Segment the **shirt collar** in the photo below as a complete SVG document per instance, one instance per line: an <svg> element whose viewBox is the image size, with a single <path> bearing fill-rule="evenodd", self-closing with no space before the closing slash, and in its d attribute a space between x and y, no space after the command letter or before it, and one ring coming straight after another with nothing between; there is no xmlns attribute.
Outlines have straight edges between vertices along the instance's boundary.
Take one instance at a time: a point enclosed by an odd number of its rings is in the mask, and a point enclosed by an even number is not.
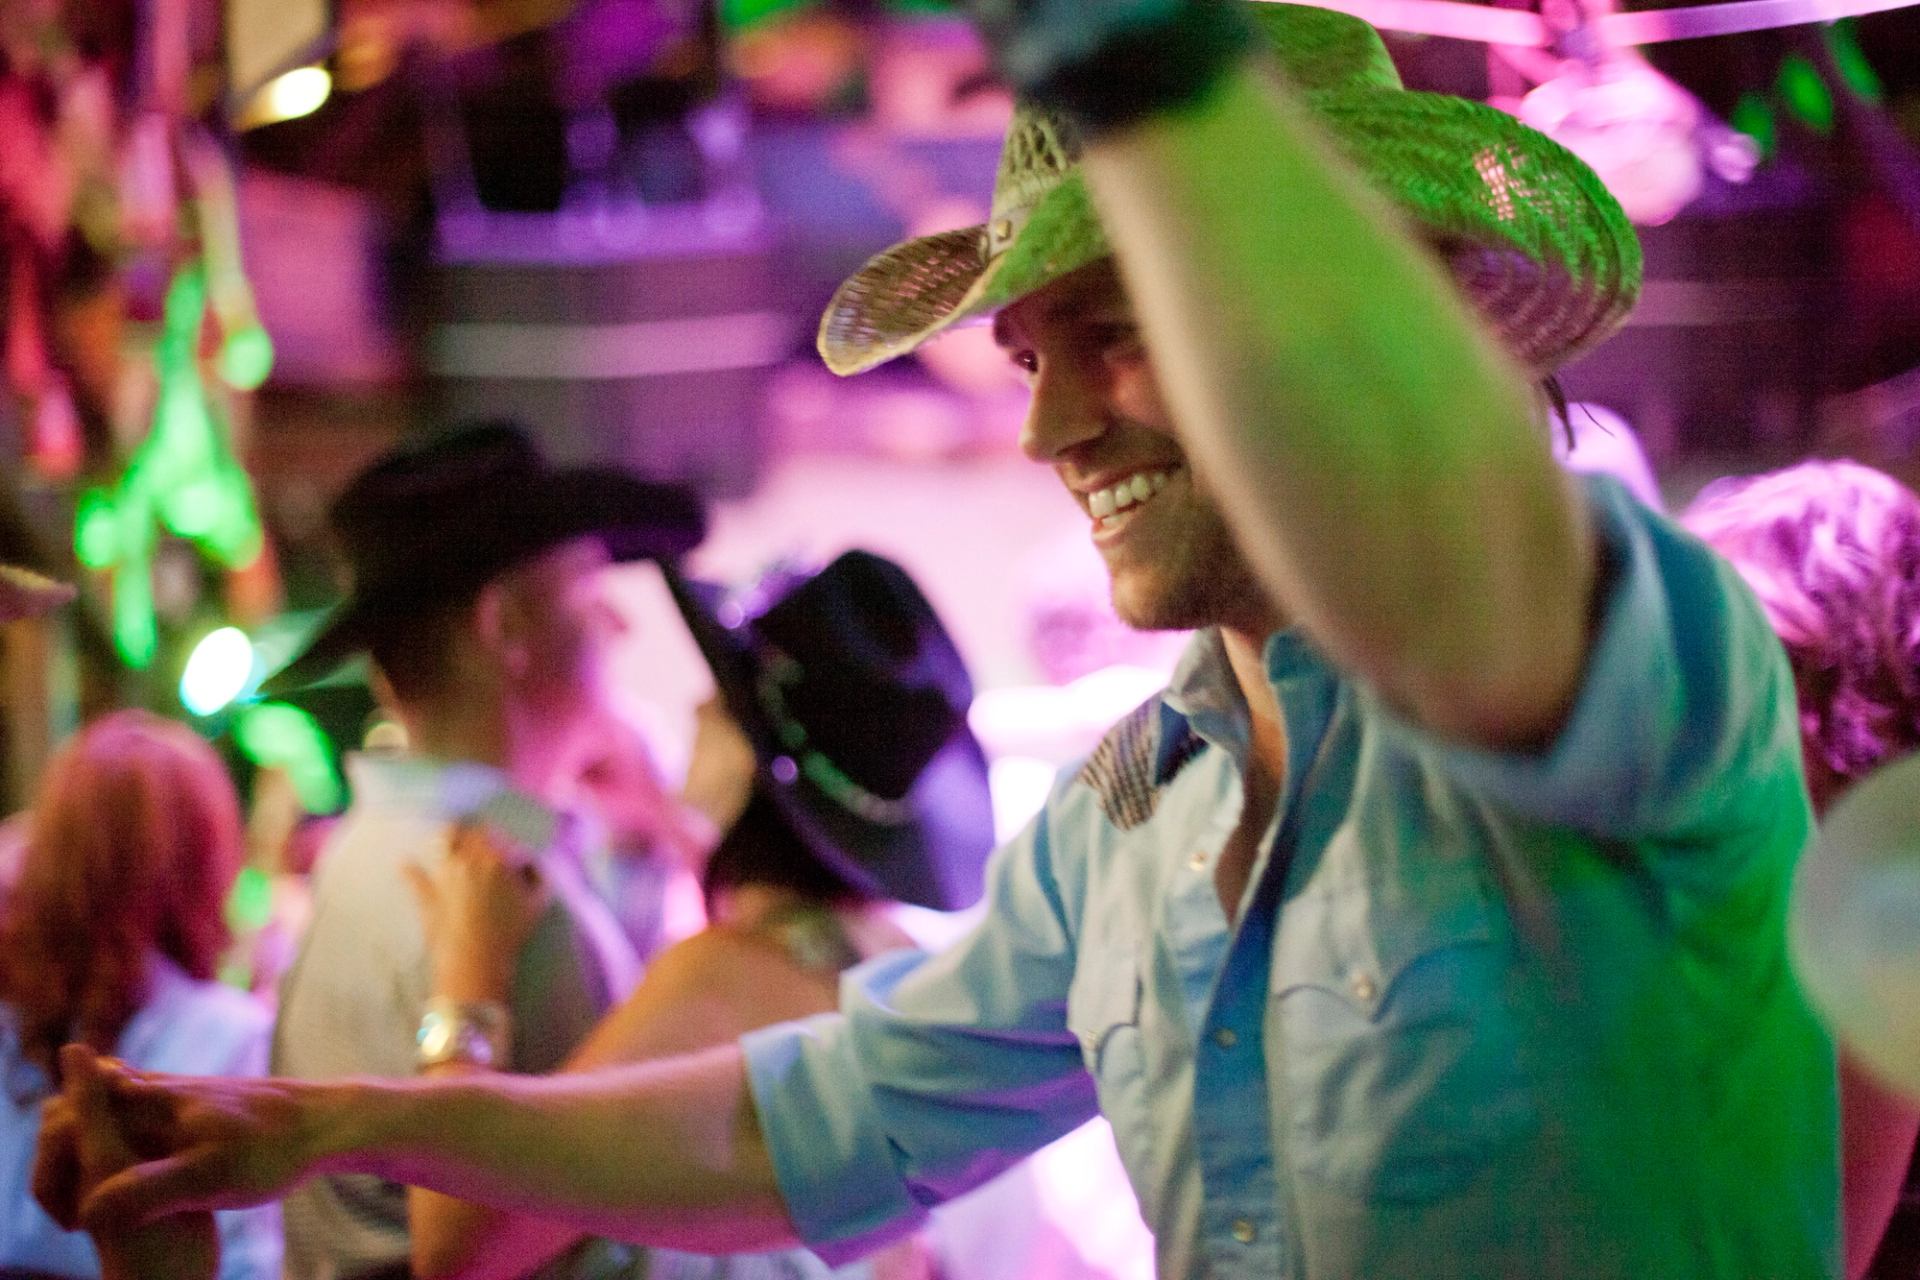
<svg viewBox="0 0 1920 1280"><path fill-rule="evenodd" d="M502 769L473 761L446 761L418 755L362 753L348 757L347 768L356 806L401 808L451 821L481 818L518 843L535 850L569 849L578 853L600 842L596 826L580 812L558 809L515 787Z"/></svg>
<svg viewBox="0 0 1920 1280"><path fill-rule="evenodd" d="M1245 700L1224 650L1224 642L1217 627L1198 631L1181 655L1160 703L1160 728L1154 764L1156 784L1165 785L1205 741L1229 751L1238 760L1244 759L1249 729ZM1270 682L1277 688L1301 678L1330 676L1331 668L1296 627L1270 634L1263 647L1263 661Z"/></svg>

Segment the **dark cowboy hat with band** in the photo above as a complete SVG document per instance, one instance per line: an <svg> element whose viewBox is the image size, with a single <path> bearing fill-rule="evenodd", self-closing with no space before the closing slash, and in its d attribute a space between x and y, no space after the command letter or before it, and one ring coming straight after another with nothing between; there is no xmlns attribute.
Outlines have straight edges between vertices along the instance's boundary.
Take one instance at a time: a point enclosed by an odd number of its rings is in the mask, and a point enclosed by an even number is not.
<svg viewBox="0 0 1920 1280"><path fill-rule="evenodd" d="M1564 147L1500 110L1458 97L1405 90L1377 32L1360 19L1312 6L1260 3L1245 6L1283 73L1334 145L1444 259L1457 284L1513 356L1538 377L1599 343L1622 322L1639 292L1642 256L1636 235L1616 201L1591 169ZM1080 142L1063 120L1024 102L1017 108L1004 145L987 224L909 240L878 254L840 287L823 316L817 341L824 360L835 373L854 374L911 351L951 326L982 318L1111 253L1078 166Z"/></svg>
<svg viewBox="0 0 1920 1280"><path fill-rule="evenodd" d="M754 802L769 802L818 863L860 895L951 911L973 904L983 892L983 867L995 841L986 758L966 722L974 691L965 664L942 623L913 580L897 564L869 552L849 551L812 576L770 583L744 599L667 570L668 584L714 676L723 704L753 745L758 763Z"/></svg>
<svg viewBox="0 0 1920 1280"><path fill-rule="evenodd" d="M544 458L524 428L509 421L492 421L460 426L404 445L382 457L352 481L330 509L330 525L352 576L349 597L329 616L304 651L265 683L270 694L291 691L316 682L388 629L430 610L470 598L495 577L540 553L582 536L599 536L615 562L676 557L692 549L705 533L705 516L697 497L683 488L647 482L611 467L555 467Z"/></svg>

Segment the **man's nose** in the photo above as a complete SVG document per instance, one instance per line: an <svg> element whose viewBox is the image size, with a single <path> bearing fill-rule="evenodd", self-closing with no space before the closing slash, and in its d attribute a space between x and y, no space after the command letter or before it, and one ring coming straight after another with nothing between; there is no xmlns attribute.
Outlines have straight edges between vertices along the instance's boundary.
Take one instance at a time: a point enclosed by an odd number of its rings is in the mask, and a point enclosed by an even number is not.
<svg viewBox="0 0 1920 1280"><path fill-rule="evenodd" d="M1105 431L1109 413L1099 387L1067 361L1045 363L1033 383L1028 411L1019 439L1020 449L1033 461L1052 463L1075 447L1101 435Z"/></svg>

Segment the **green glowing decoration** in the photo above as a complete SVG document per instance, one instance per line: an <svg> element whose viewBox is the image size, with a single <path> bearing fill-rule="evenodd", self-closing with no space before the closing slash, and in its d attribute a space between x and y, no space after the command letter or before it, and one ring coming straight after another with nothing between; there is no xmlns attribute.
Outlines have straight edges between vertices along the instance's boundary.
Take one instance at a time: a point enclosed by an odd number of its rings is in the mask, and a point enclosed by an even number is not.
<svg viewBox="0 0 1920 1280"><path fill-rule="evenodd" d="M221 347L218 358L218 370L223 381L239 391L252 391L262 385L270 373L274 362L274 350L266 330L256 322L227 336Z"/></svg>
<svg viewBox="0 0 1920 1280"><path fill-rule="evenodd" d="M249 706L237 716L233 729L236 741L245 756L259 767L284 769L304 807L311 813L332 813L343 807L345 796L344 784L334 765L330 739L308 712L289 704L268 701Z"/></svg>
<svg viewBox="0 0 1920 1280"><path fill-rule="evenodd" d="M1763 95L1750 91L1742 94L1731 116L1731 123L1735 129L1751 138L1755 143L1763 160L1771 158L1778 143L1778 128L1772 107Z"/></svg>
<svg viewBox="0 0 1920 1280"><path fill-rule="evenodd" d="M205 271L197 261L178 270L166 296L161 335L155 349L157 392L153 425L113 486L85 494L76 517L75 546L77 556L88 568L113 570L112 629L119 655L131 668L144 669L152 663L159 643L152 591L153 558L160 530L190 542L201 553L229 570L246 566L261 552L263 535L248 477L234 455L200 373L199 345L207 311L208 294ZM263 331L255 337L242 330L229 340L239 372L263 378L271 363L271 345Z"/></svg>
<svg viewBox="0 0 1920 1280"><path fill-rule="evenodd" d="M804 0L721 0L720 17L726 25L737 28L749 26L799 6Z"/></svg>
<svg viewBox="0 0 1920 1280"><path fill-rule="evenodd" d="M111 566L117 557L118 535L116 509L108 492L97 488L86 491L78 500L75 519L75 550L80 563L88 569L103 570Z"/></svg>
<svg viewBox="0 0 1920 1280"><path fill-rule="evenodd" d="M1847 88L1866 103L1877 106L1882 105L1885 99L1884 86L1880 78L1868 61L1858 42L1856 24L1853 19L1846 19L1825 28L1822 33L1841 77Z"/></svg>
<svg viewBox="0 0 1920 1280"><path fill-rule="evenodd" d="M239 872L225 905L225 917L230 927L238 934L257 930L267 924L271 916L272 886L270 877L258 867L248 866Z"/></svg>
<svg viewBox="0 0 1920 1280"><path fill-rule="evenodd" d="M1823 135L1832 131L1835 117L1835 105L1832 92L1814 65L1805 56L1796 53L1786 56L1780 65L1776 88L1789 113L1802 123Z"/></svg>

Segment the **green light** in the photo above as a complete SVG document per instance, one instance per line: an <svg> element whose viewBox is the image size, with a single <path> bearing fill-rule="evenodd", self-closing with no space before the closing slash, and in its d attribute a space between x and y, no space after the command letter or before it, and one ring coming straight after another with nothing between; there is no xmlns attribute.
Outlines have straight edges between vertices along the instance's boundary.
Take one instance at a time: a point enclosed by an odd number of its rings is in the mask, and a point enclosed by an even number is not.
<svg viewBox="0 0 1920 1280"><path fill-rule="evenodd" d="M734 28L746 27L765 20L780 13L800 6L803 0L721 0L720 16L723 23Z"/></svg>
<svg viewBox="0 0 1920 1280"><path fill-rule="evenodd" d="M254 323L227 335L219 352L218 367L221 378L230 386L241 391L253 391L264 383L271 371L274 361L274 350L270 337L261 325Z"/></svg>
<svg viewBox="0 0 1920 1280"><path fill-rule="evenodd" d="M1846 19L1824 29L1823 35L1844 83L1859 98L1872 105L1882 105L1885 97L1883 83L1859 47L1855 20Z"/></svg>
<svg viewBox="0 0 1920 1280"><path fill-rule="evenodd" d="M1763 160L1771 157L1777 144L1777 126L1771 106L1761 94L1750 91L1741 96L1731 116L1731 123L1735 129L1753 139Z"/></svg>
<svg viewBox="0 0 1920 1280"><path fill-rule="evenodd" d="M1781 62L1776 87L1789 112L1802 123L1822 134L1831 132L1834 123L1835 105L1831 91L1818 71L1806 57L1797 53L1787 55Z"/></svg>
<svg viewBox="0 0 1920 1280"><path fill-rule="evenodd" d="M160 513L163 521L171 532L190 539L206 539L220 523L220 491L217 481L212 476L201 476L173 489L161 497Z"/></svg>
<svg viewBox="0 0 1920 1280"><path fill-rule="evenodd" d="M235 738L243 753L258 766L284 768L302 803L310 813L336 812L344 801L344 785L333 765L330 740L310 714L287 703L265 702L245 709L234 726Z"/></svg>
<svg viewBox="0 0 1920 1280"><path fill-rule="evenodd" d="M239 872L226 902L225 917L230 927L237 932L251 932L265 926L271 917L272 897L272 885L270 877L258 867L247 866Z"/></svg>
<svg viewBox="0 0 1920 1280"><path fill-rule="evenodd" d="M117 511L111 496L99 489L90 489L79 498L75 519L75 554L80 563L88 569L102 570L112 565L118 556Z"/></svg>
<svg viewBox="0 0 1920 1280"><path fill-rule="evenodd" d="M261 553L264 536L248 478L235 456L202 377L198 346L206 315L207 292L204 269L195 262L177 271L167 291L162 332L153 353L158 384L153 424L112 489L87 496L76 513L75 552L89 568L113 571L113 635L122 660L138 670L150 666L158 646L158 624L153 614L151 574L159 528L191 541L199 552L231 570L246 566ZM264 375L272 360L271 342L256 325L236 329L222 355L239 381Z"/></svg>
<svg viewBox="0 0 1920 1280"><path fill-rule="evenodd" d="M113 631L116 647L124 662L132 669L144 670L151 665L158 648L157 620L152 600L149 562L142 561L142 572L130 573L125 565L116 570L113 597Z"/></svg>

